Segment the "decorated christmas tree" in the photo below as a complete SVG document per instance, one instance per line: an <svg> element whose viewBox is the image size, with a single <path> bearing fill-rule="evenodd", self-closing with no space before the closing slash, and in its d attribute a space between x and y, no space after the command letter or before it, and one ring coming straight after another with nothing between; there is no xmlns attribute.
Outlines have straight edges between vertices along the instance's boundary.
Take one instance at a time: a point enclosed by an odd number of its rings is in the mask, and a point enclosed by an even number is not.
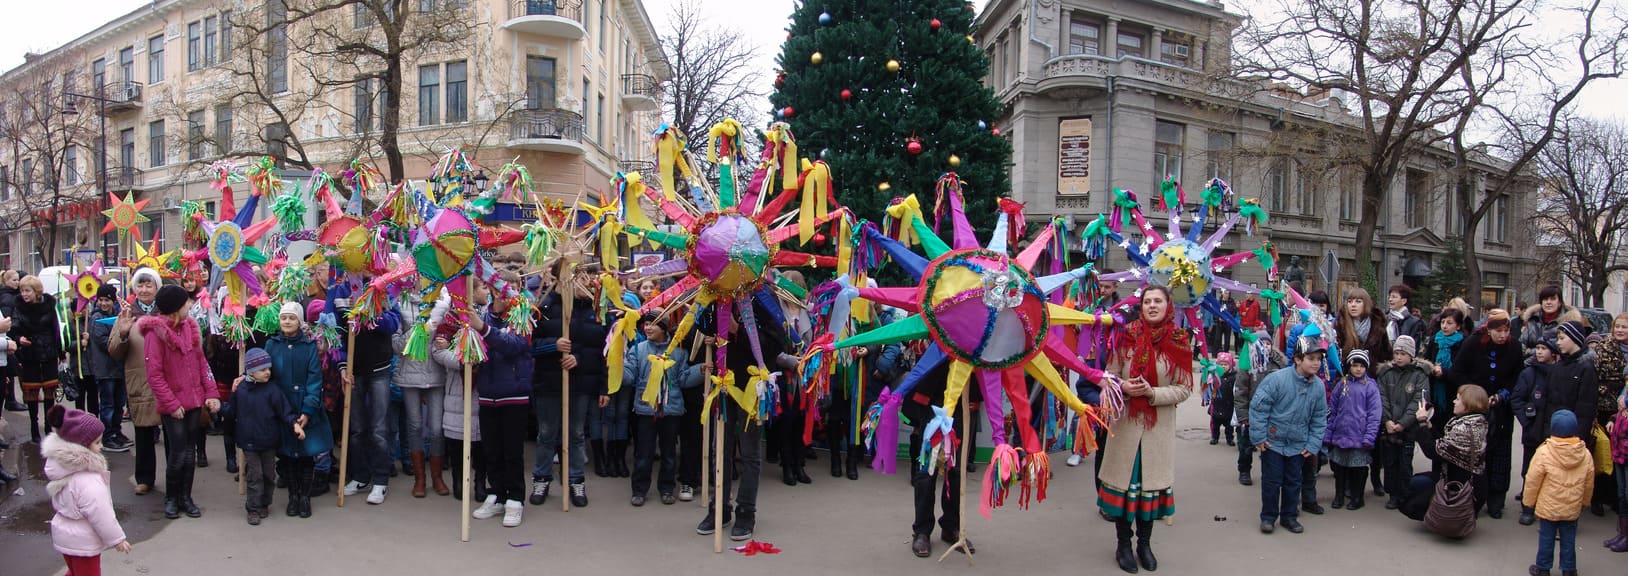
<svg viewBox="0 0 1628 576"><path fill-rule="evenodd" d="M775 118L791 124L803 154L830 164L840 199L860 217L878 221L892 198L916 194L930 224L937 197L934 185L943 173L955 171L962 180L967 212L977 230L987 235L995 220L997 198L1008 194L1010 145L992 125L1002 106L982 81L990 63L970 37L976 15L971 3L960 0L828 0L802 3L792 14L771 101Z"/></svg>

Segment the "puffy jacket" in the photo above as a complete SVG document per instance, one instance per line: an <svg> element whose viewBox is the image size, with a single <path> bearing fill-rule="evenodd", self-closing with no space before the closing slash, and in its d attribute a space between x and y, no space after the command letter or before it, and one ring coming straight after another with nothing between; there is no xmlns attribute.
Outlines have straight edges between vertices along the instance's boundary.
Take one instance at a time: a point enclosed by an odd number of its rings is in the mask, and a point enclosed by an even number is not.
<svg viewBox="0 0 1628 576"><path fill-rule="evenodd" d="M1416 412L1420 402L1429 391L1429 364L1418 360L1406 366L1399 366L1393 362L1380 364L1376 366L1381 404L1381 436L1398 443L1406 439L1408 432L1417 425ZM1394 422L1404 427L1400 434L1385 434L1382 427L1385 422Z"/></svg>
<svg viewBox="0 0 1628 576"><path fill-rule="evenodd" d="M656 407L644 402L643 398L649 379L650 365L649 356L661 354L669 343L665 342L657 343L647 340L639 343L626 353L624 360L623 386L634 392L634 414L646 416L656 415ZM662 409L662 416L682 416L687 408L683 400L683 390L697 387L702 383L701 365L689 365L686 348L680 345L672 357L674 365L666 370L663 380L668 389Z"/></svg>
<svg viewBox="0 0 1628 576"><path fill-rule="evenodd" d="M525 339L508 331L500 314L488 314L485 330L481 335L487 347L487 359L477 367L474 377L474 388L481 405L505 405L514 404L529 405L532 391L532 377L533 365Z"/></svg>
<svg viewBox="0 0 1628 576"><path fill-rule="evenodd" d="M406 332L399 332L393 336L393 347L398 356L397 366L391 382L399 387L419 389L438 388L448 384L447 369L431 358L421 361L407 357L403 353L408 336Z"/></svg>
<svg viewBox="0 0 1628 576"><path fill-rule="evenodd" d="M1543 388L1546 384L1553 364L1530 360L1518 378L1517 383L1510 395L1509 401L1512 411L1522 428L1522 444L1531 448L1538 445L1545 439L1539 434L1539 427L1536 421L1538 409L1536 400L1543 395Z"/></svg>
<svg viewBox="0 0 1628 576"><path fill-rule="evenodd" d="M291 428L283 428L280 454L291 457L311 457L333 449L332 427L324 407L321 361L317 343L303 333L293 337L277 334L269 339L264 348L272 360L273 380L296 416L304 415L308 418L305 427L306 438L302 441L295 436Z"/></svg>
<svg viewBox="0 0 1628 576"><path fill-rule="evenodd" d="M1381 420L1382 410L1379 387L1373 378L1366 375L1359 379L1348 376L1335 383L1329 402L1329 414L1323 443L1341 448L1352 449L1372 449Z"/></svg>
<svg viewBox="0 0 1628 576"><path fill-rule="evenodd" d="M570 371L571 395L598 397L606 392L606 370L604 350L608 328L595 318L591 299L577 298L570 330L571 354L577 358L577 366ZM536 365L532 374L535 395L541 397L558 398L561 392L563 371L561 365L562 354L556 348L561 332L561 317L563 313L556 295L550 294L538 311L538 321L532 342L531 353Z"/></svg>
<svg viewBox="0 0 1628 576"><path fill-rule="evenodd" d="M1541 304L1536 304L1527 308L1521 315L1522 320L1519 337L1520 344L1528 350L1536 347L1538 343L1544 339L1555 337L1560 324L1569 321L1575 321L1587 324L1579 311L1571 306L1562 304L1555 320L1551 322L1543 322Z"/></svg>
<svg viewBox="0 0 1628 576"><path fill-rule="evenodd" d="M40 366L54 369L63 352L61 347L55 297L45 293L38 302L31 303L19 299L10 335L19 347L16 356L22 366ZM18 340L26 337L31 343L25 346Z"/></svg>
<svg viewBox="0 0 1628 576"><path fill-rule="evenodd" d="M262 382L245 379L231 395L232 400L223 411L235 421L235 441L243 450L252 452L278 450L283 442L283 429L291 429L299 414L290 409L290 405L282 390L270 381Z"/></svg>
<svg viewBox="0 0 1628 576"><path fill-rule="evenodd" d="M63 439L53 432L41 442L41 454L46 460L44 471L48 480L47 489L56 512L51 521L52 542L58 552L67 555L85 557L99 556L102 552L125 541L126 537L115 516L110 489L110 474L104 457L86 447Z"/></svg>
<svg viewBox="0 0 1628 576"><path fill-rule="evenodd" d="M464 439L463 414L464 389L462 377L463 366L451 349L439 349L431 351L431 358L446 371L447 382L441 417L443 425L443 436L449 439L460 440ZM472 400L470 415L470 424L472 433L471 442L481 441L480 431L479 408Z"/></svg>
<svg viewBox="0 0 1628 576"><path fill-rule="evenodd" d="M142 317L137 323L145 340L145 360L147 380L156 399L159 415L169 415L178 410L190 410L202 407L206 400L219 398L213 376L208 368L201 344L201 334L195 322L189 317L183 317L177 322L172 322L168 316L155 316Z"/></svg>
<svg viewBox="0 0 1628 576"><path fill-rule="evenodd" d="M1549 421L1555 411L1566 409L1573 411L1579 423L1581 436L1592 445L1591 423L1595 421L1597 404L1598 382L1592 357L1582 353L1568 356L1562 355L1561 359L1549 369L1549 380L1534 391L1535 418L1534 423L1539 439L1549 438Z"/></svg>
<svg viewBox="0 0 1628 576"><path fill-rule="evenodd" d="M113 313L104 313L99 308L91 312L89 319L87 331L90 342L90 367L93 376L98 379L122 379L124 375L124 368L121 362L110 355L108 347L113 325L97 321L104 318L112 318L117 316L117 303Z"/></svg>
<svg viewBox="0 0 1628 576"><path fill-rule="evenodd" d="M1625 388L1625 372L1628 368L1623 345L1611 339L1608 333L1605 339L1590 344L1589 348L1595 357L1596 372L1599 382L1597 414L1603 419L1619 411L1618 398Z"/></svg>
<svg viewBox="0 0 1628 576"><path fill-rule="evenodd" d="M1582 439L1577 437L1555 437L1547 440L1534 452L1525 481L1522 500L1524 506L1535 508L1537 517L1551 521L1573 521L1579 518L1581 510L1593 493L1595 470L1591 452Z"/></svg>
<svg viewBox="0 0 1628 576"><path fill-rule="evenodd" d="M1254 394L1250 406L1250 429L1252 445L1270 441L1269 449L1286 456L1300 455L1304 452L1319 452L1327 428L1328 404L1324 387L1317 377L1301 377L1293 366L1281 369L1266 376Z"/></svg>
<svg viewBox="0 0 1628 576"><path fill-rule="evenodd" d="M1235 415L1241 424L1247 424L1250 414L1251 401L1262 380L1268 375L1287 366L1288 360L1281 351L1272 346L1267 339L1263 338L1256 344L1251 344L1253 357L1251 370L1240 372L1235 382L1233 394Z"/></svg>

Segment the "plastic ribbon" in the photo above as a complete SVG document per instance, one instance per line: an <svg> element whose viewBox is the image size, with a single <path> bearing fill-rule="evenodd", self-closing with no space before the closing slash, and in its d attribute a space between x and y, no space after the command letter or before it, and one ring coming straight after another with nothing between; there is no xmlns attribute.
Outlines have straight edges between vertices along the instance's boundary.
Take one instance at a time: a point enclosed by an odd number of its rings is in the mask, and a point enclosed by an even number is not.
<svg viewBox="0 0 1628 576"><path fill-rule="evenodd" d="M644 192L645 184L641 181L641 176L638 172L620 173L615 184L619 190L620 205L622 209L622 221L628 225L646 229L654 229L655 225L644 211L639 201ZM649 243L654 247L654 242ZM635 246L641 243L635 242Z"/></svg>
<svg viewBox="0 0 1628 576"><path fill-rule="evenodd" d="M1134 212L1139 206L1134 191L1116 188L1113 191L1112 207L1110 212L1109 228L1115 232L1120 232L1125 222L1131 219Z"/></svg>
<svg viewBox="0 0 1628 576"><path fill-rule="evenodd" d="M923 435L924 440L918 459L918 464L923 473L929 476L935 474L939 463L942 462L945 469L953 468L956 464L957 449L960 442L954 430L954 418L949 415L945 407L931 406L933 416L926 425Z"/></svg>
<svg viewBox="0 0 1628 576"><path fill-rule="evenodd" d="M815 162L811 164L805 159L802 175L802 190L801 204L798 214L798 229L799 245L805 245L814 236L816 220L829 212L827 201L831 188L831 179L829 166L823 161Z"/></svg>
<svg viewBox="0 0 1628 576"><path fill-rule="evenodd" d="M1160 195L1157 197L1159 209L1169 211L1178 211L1185 203L1185 193L1179 184L1172 175L1167 175L1160 185Z"/></svg>
<svg viewBox="0 0 1628 576"><path fill-rule="evenodd" d="M987 519L992 518L992 509L1003 506L1011 488L1020 475L1021 461L1018 451L1008 444L1001 443L993 449L985 474L980 501L980 514Z"/></svg>
<svg viewBox="0 0 1628 576"><path fill-rule="evenodd" d="M661 396L660 390L663 386L666 372L676 365L676 361L666 354L647 356L650 366L650 371L645 389L641 397L641 401L650 406L657 406Z"/></svg>
<svg viewBox="0 0 1628 576"><path fill-rule="evenodd" d="M888 219L899 226L895 239L906 246L913 246L920 243L920 239L913 229L911 222L915 219L919 220L923 215L919 201L914 194L898 199L886 208L886 215Z"/></svg>
<svg viewBox="0 0 1628 576"><path fill-rule="evenodd" d="M1238 213L1245 223L1245 230L1247 235L1252 236L1256 226L1266 224L1268 217L1267 212L1259 205L1259 201L1254 198L1245 199Z"/></svg>
<svg viewBox="0 0 1628 576"><path fill-rule="evenodd" d="M950 244L957 248L970 248L977 247L978 243L965 213L964 200L961 181L955 172L948 172L940 176L936 185L935 218L933 229L936 233L947 205L952 225L953 237Z"/></svg>
<svg viewBox="0 0 1628 576"><path fill-rule="evenodd" d="M667 201L674 202L677 198L674 176L675 168L686 179L692 178L691 168L682 155L687 146L685 136L675 127L664 124L655 133L660 185Z"/></svg>

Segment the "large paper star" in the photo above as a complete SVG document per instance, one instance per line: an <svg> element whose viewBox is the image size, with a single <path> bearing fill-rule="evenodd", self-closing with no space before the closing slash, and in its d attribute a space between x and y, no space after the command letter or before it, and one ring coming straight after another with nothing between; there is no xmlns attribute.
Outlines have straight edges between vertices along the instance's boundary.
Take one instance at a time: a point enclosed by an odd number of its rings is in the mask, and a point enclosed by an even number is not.
<svg viewBox="0 0 1628 576"><path fill-rule="evenodd" d="M102 212L109 220L101 232L105 234L114 230L118 230L121 238L128 234L133 235L137 240L141 239L140 229L136 225L140 223L149 222L148 218L141 212L151 199L133 200L135 192L131 191L122 199L113 193L109 193L111 204L110 208Z"/></svg>
<svg viewBox="0 0 1628 576"><path fill-rule="evenodd" d="M176 254L174 250L162 253L158 252L158 240L154 239L151 244L151 249L137 242L134 247L137 256L133 259L123 261L124 265L131 270L137 270L143 267L151 268L165 278L175 278L180 277L171 268L169 264Z"/></svg>

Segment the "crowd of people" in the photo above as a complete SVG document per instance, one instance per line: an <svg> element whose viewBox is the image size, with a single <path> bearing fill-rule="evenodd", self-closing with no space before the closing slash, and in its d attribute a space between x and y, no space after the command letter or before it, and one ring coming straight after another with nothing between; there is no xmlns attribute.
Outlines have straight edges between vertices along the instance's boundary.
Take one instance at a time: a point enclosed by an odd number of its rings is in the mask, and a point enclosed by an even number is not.
<svg viewBox="0 0 1628 576"><path fill-rule="evenodd" d="M61 318L38 278L0 273L0 358L22 394L5 385L7 409L28 411L31 438L45 455L59 515L53 526L70 567L111 548L129 549L111 514L107 465L96 453L133 451L135 495L155 491L159 445L166 456L162 490L166 518L203 515L191 494L197 468L210 466L203 443L219 435L228 472L244 476L246 523L256 526L271 516L275 490L283 487L286 517L311 518L312 498L334 489L382 506L395 478L410 477L412 497L464 496L460 463L466 435L471 444L473 517L519 526L527 504L543 505L560 486L573 506L588 506L586 475L629 478L629 505L672 504L701 497L703 380L713 360L740 374L756 367L748 346L730 346L720 359L700 352L719 331L709 325L671 346L680 310L646 309L615 394L610 391L605 337L623 310L654 299L662 286L646 280L616 303L604 299L597 268L583 266L571 286L554 286L551 274L502 274L536 298L535 314L517 319L483 282L468 297L467 331L485 341L486 359L473 368L474 412L464 428L464 367L458 360L450 298L435 302L429 317L430 355L419 361L405 353L419 302L398 302L350 336L341 321L361 287L316 266L317 283L303 300L277 303L277 330L239 347L225 338L200 276L166 280L149 268L132 273L125 295L105 286L82 317ZM1325 318L1296 318L1274 325L1254 297L1235 306L1252 338L1212 338L1224 384L1211 392L1194 372L1196 343L1162 287L1143 290L1118 346L1086 359L1104 372L1081 375L1079 397L1097 404L1101 386L1116 385L1125 399L1124 411L1096 441L1098 512L1117 526L1116 563L1127 572L1158 569L1151 543L1155 521L1175 513L1175 408L1204 387L1215 443L1237 446L1239 483L1252 486L1258 453L1262 531L1303 532L1300 513L1324 514L1315 479L1326 465L1334 476L1333 509L1361 509L1368 495L1441 533L1460 531L1480 513L1499 520L1514 485L1521 524L1541 523L1543 538L1573 538L1579 512L1618 513L1619 535L1604 545L1628 552L1628 409L1623 404L1628 315L1616 317L1608 334L1594 334L1552 286L1519 316L1493 309L1479 315L1459 300L1424 318L1410 308L1411 289L1391 287L1383 310L1360 288L1333 303L1321 292L1310 296ZM736 465L723 474L724 522L707 514L695 531L748 541L756 530L758 480L763 463L780 464L783 483L810 484L811 439L827 446L831 477L856 479L870 457L854 419L911 368L919 346L859 347L840 371L865 375L860 386L836 386L817 414L804 414L800 386L784 386L780 414L767 426L754 425L734 403L725 402L724 455ZM912 553L929 556L936 523L940 540L975 550L960 534L959 473L910 466L914 497ZM761 357L775 369L793 373L812 324L800 306L790 306L786 324L757 323ZM917 454L950 375L946 365L925 376L902 406ZM338 483L341 425L346 405L350 410L348 479ZM57 331L64 320L84 326L77 346L61 346ZM1430 471L1412 471L1416 448L1434 462ZM1518 470L1511 451L1518 423L1523 451ZM1539 554L1533 574L1552 569L1552 555ZM1561 570L1575 570L1575 558L1562 547ZM83 411L54 406L60 392ZM325 319L348 339L316 329ZM526 468L525 443L535 442L532 468Z"/></svg>

